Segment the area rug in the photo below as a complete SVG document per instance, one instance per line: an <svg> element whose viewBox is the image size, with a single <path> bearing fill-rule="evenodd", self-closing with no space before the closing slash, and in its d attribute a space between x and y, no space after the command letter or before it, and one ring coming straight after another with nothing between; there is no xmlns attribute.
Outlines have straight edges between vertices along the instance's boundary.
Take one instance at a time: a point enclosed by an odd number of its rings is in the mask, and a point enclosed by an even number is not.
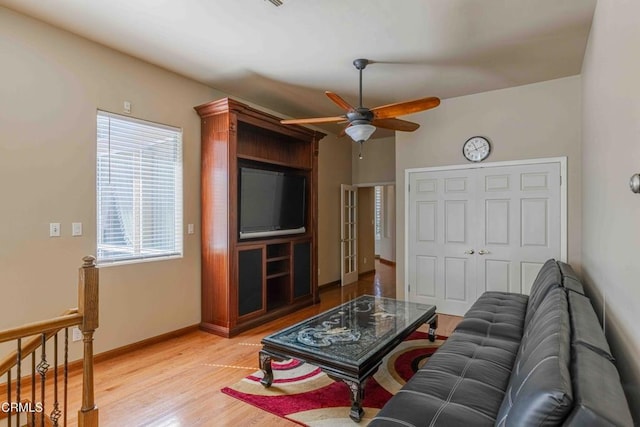
<svg viewBox="0 0 640 427"><path fill-rule="evenodd" d="M271 387L265 388L260 383L262 372L258 371L233 385L222 389L222 392L264 410L302 425L311 426L347 426L352 427L356 424L349 418L350 400L348 389L344 383L333 381L316 366L291 359L283 362L272 362L274 380ZM418 331L411 335L384 358L382 363L376 374L366 382L363 406L365 413L364 417L358 425L363 426L367 425L380 409L428 359L444 341L446 337L438 336L435 342L430 342L426 333Z"/></svg>

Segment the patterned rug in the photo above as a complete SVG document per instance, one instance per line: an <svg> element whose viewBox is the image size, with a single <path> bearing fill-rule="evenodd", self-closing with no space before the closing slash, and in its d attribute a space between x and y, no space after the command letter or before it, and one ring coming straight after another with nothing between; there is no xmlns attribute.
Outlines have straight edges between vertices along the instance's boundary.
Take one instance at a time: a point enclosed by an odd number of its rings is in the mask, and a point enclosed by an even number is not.
<svg viewBox="0 0 640 427"><path fill-rule="evenodd" d="M222 389L222 392L264 410L302 425L313 426L352 426L357 425L348 417L351 403L347 386L343 383L333 381L316 366L291 359L283 362L272 362L274 380L271 387L265 388L259 382L262 377L262 372L258 371L233 385ZM428 359L447 337L438 336L435 342L431 343L424 332L416 331L385 357L376 374L366 382L363 406L365 414L359 426L366 426L380 409Z"/></svg>

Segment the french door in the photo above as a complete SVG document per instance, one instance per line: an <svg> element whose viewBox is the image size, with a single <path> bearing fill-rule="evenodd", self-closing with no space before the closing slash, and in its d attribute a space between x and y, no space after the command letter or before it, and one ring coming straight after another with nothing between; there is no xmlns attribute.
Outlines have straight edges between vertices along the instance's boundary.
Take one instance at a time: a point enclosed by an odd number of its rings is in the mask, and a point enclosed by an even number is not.
<svg viewBox="0 0 640 427"><path fill-rule="evenodd" d="M528 294L531 285L543 263L550 258L562 259L566 251L563 247L561 180L562 162L557 160L520 164L498 164L470 169L422 170L408 172L409 189L408 198L408 296L412 300L436 305L441 313L463 315L483 291L493 290Z"/></svg>
<svg viewBox="0 0 640 427"><path fill-rule="evenodd" d="M358 215L357 206L357 187L343 184L341 186L341 282L342 286L352 283L358 280L357 245L357 219Z"/></svg>

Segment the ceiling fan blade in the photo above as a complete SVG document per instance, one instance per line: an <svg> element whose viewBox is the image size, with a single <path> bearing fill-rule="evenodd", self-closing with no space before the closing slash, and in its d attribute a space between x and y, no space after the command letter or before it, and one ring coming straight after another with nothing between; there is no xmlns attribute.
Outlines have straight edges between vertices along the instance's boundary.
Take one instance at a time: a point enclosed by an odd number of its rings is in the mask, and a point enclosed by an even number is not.
<svg viewBox="0 0 640 427"><path fill-rule="evenodd" d="M429 97L415 100L396 103L382 106L371 109L374 115L374 119L382 119L393 118L397 116L409 114L426 110L437 107L440 103L440 99L436 97Z"/></svg>
<svg viewBox="0 0 640 427"><path fill-rule="evenodd" d="M341 97L333 92L327 91L325 93L333 102L346 111L353 111L355 107L353 107Z"/></svg>
<svg viewBox="0 0 640 427"><path fill-rule="evenodd" d="M344 116L335 116L333 117L307 118L303 119L291 119L281 120L281 124L308 124L325 123L340 122L346 119Z"/></svg>
<svg viewBox="0 0 640 427"><path fill-rule="evenodd" d="M395 118L390 118L386 119L374 119L372 122L373 125L377 127L394 130L401 131L412 132L418 129L420 125L416 123Z"/></svg>

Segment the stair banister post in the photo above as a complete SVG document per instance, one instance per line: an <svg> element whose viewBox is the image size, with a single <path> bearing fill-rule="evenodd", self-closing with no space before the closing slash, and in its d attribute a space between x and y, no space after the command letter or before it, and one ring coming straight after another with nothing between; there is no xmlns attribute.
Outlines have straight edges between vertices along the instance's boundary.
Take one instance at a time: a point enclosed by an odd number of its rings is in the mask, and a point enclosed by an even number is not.
<svg viewBox="0 0 640 427"><path fill-rule="evenodd" d="M91 256L87 256L83 258L83 264L79 271L78 296L78 311L83 317L82 323L78 326L83 335L84 352L83 359L83 381L82 406L78 413L78 425L81 427L98 427L98 408L94 400L93 350L93 333L98 327L99 311L98 313L99 289L99 276L95 257Z"/></svg>

